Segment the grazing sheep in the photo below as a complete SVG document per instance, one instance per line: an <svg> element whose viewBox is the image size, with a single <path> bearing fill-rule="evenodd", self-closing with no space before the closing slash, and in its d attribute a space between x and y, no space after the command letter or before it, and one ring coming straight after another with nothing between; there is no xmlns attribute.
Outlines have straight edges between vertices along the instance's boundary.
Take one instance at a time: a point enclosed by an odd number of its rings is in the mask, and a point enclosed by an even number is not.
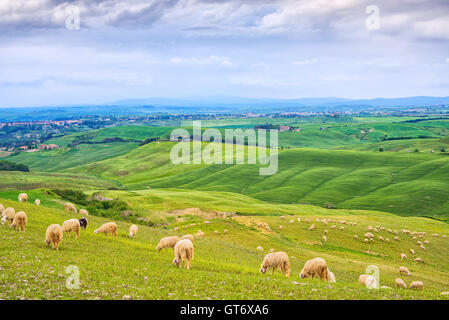
<svg viewBox="0 0 449 320"><path fill-rule="evenodd" d="M400 254L401 259L406 260L407 258L407 256L403 253Z"/></svg>
<svg viewBox="0 0 449 320"><path fill-rule="evenodd" d="M395 236L397 237L394 237L395 242L396 241L399 241L399 237Z"/></svg>
<svg viewBox="0 0 449 320"><path fill-rule="evenodd" d="M359 276L358 284L364 285L369 288L373 288L377 287L377 281L375 277L371 275L365 274L363 274Z"/></svg>
<svg viewBox="0 0 449 320"><path fill-rule="evenodd" d="M194 236L190 234L187 234L183 236L179 239L181 240L185 239L189 239L193 244L194 242Z"/></svg>
<svg viewBox="0 0 449 320"><path fill-rule="evenodd" d="M426 240L422 243L427 244L431 243L427 240Z"/></svg>
<svg viewBox="0 0 449 320"><path fill-rule="evenodd" d="M413 256L415 253L416 252L412 249L410 249L410 252Z"/></svg>
<svg viewBox="0 0 449 320"><path fill-rule="evenodd" d="M190 265L191 261L193 258L194 254L194 250L193 243L188 239L184 239L179 241L175 244L174 251L175 257L173 261L173 263L177 266L182 267L182 263L185 262L186 268L186 269L190 269Z"/></svg>
<svg viewBox="0 0 449 320"><path fill-rule="evenodd" d="M202 231L200 230L199 229L195 235L196 238L203 238L205 237L205 233Z"/></svg>
<svg viewBox="0 0 449 320"><path fill-rule="evenodd" d="M285 216L280 216L280 219L283 220L285 219Z"/></svg>
<svg viewBox="0 0 449 320"><path fill-rule="evenodd" d="M18 197L18 201L21 202L28 202L28 195L25 193L20 193Z"/></svg>
<svg viewBox="0 0 449 320"><path fill-rule="evenodd" d="M422 259L418 257L418 258L415 259L416 262L423 263L423 260Z"/></svg>
<svg viewBox="0 0 449 320"><path fill-rule="evenodd" d="M405 289L407 289L407 286L404 281L400 278L396 278L395 281L395 285L400 288Z"/></svg>
<svg viewBox="0 0 449 320"><path fill-rule="evenodd" d="M409 269L403 266L400 266L399 269L399 274L403 274L410 275L410 271L408 270Z"/></svg>
<svg viewBox="0 0 449 320"><path fill-rule="evenodd" d="M425 246L421 245L419 247L424 250L425 250Z"/></svg>
<svg viewBox="0 0 449 320"><path fill-rule="evenodd" d="M327 238L324 234L323 238L323 242L327 242Z"/></svg>
<svg viewBox="0 0 449 320"><path fill-rule="evenodd" d="M27 216L24 211L19 211L21 212L16 213L12 222L11 227L14 228L18 225L21 231L25 231L25 227L27 223Z"/></svg>
<svg viewBox="0 0 449 320"><path fill-rule="evenodd" d="M179 227L176 227L172 230L176 232L179 231Z"/></svg>
<svg viewBox="0 0 449 320"><path fill-rule="evenodd" d="M310 276L313 278L316 276L320 278L322 280L327 280L329 279L329 275L326 263L324 259L320 258L314 258L312 259L307 261L302 269L300 274L300 278L306 278Z"/></svg>
<svg viewBox="0 0 449 320"><path fill-rule="evenodd" d="M88 225L88 219L83 217L84 218L79 219L80 225L82 229L86 229Z"/></svg>
<svg viewBox="0 0 449 320"><path fill-rule="evenodd" d="M281 226L280 224L279 229L283 229L284 228L282 224Z"/></svg>
<svg viewBox="0 0 449 320"><path fill-rule="evenodd" d="M384 240L382 236L378 236L378 240L383 241Z"/></svg>
<svg viewBox="0 0 449 320"><path fill-rule="evenodd" d="M204 224L210 224L212 222L208 221L204 221Z"/></svg>
<svg viewBox="0 0 449 320"><path fill-rule="evenodd" d="M80 234L80 228L81 230L80 221L77 219L70 219L63 222L62 227L63 232L68 232L70 236L70 232L74 232L76 236L76 238L79 238Z"/></svg>
<svg viewBox="0 0 449 320"><path fill-rule="evenodd" d="M365 238L364 241L366 243L370 242L369 241L369 239Z"/></svg>
<svg viewBox="0 0 449 320"><path fill-rule="evenodd" d="M298 223L302 222L301 221L301 218L297 218Z"/></svg>
<svg viewBox="0 0 449 320"><path fill-rule="evenodd" d="M308 218L305 218L305 222L308 223L310 222Z"/></svg>
<svg viewBox="0 0 449 320"><path fill-rule="evenodd" d="M38 199L35 200L35 205L38 206L40 206L41 201Z"/></svg>
<svg viewBox="0 0 449 320"><path fill-rule="evenodd" d="M423 290L423 282L419 281L414 281L410 284L409 289L422 290Z"/></svg>
<svg viewBox="0 0 449 320"><path fill-rule="evenodd" d="M339 229L339 230L344 231L345 229L342 225Z"/></svg>
<svg viewBox="0 0 449 320"><path fill-rule="evenodd" d="M391 239L387 238L386 237L385 242L390 242L390 240Z"/></svg>
<svg viewBox="0 0 449 320"><path fill-rule="evenodd" d="M46 233L46 237L45 242L47 243L47 247L51 242L53 250L54 249L59 250L58 248L63 238L63 234L62 227L57 224L52 224L47 228Z"/></svg>
<svg viewBox="0 0 449 320"><path fill-rule="evenodd" d="M226 228L223 232L224 234L228 234L228 230Z"/></svg>
<svg viewBox="0 0 449 320"><path fill-rule="evenodd" d="M82 209L78 212L82 215L89 215L89 213L86 209Z"/></svg>
<svg viewBox="0 0 449 320"><path fill-rule="evenodd" d="M354 235L354 239L358 240L356 239L358 239L358 236L356 235Z"/></svg>
<svg viewBox="0 0 449 320"><path fill-rule="evenodd" d="M313 224L307 229L310 231L314 230L315 229L315 225Z"/></svg>
<svg viewBox="0 0 449 320"><path fill-rule="evenodd" d="M129 238L132 238L133 239L136 235L138 231L138 227L134 224L130 226L129 231Z"/></svg>
<svg viewBox="0 0 449 320"><path fill-rule="evenodd" d="M438 238L439 236L439 234L432 234L432 237L434 237Z"/></svg>
<svg viewBox="0 0 449 320"><path fill-rule="evenodd" d="M111 235L114 235L116 239L117 237L117 232L118 228L116 223L112 222L109 222L104 224L94 231L94 234L100 233L104 233L106 237L107 233L111 233Z"/></svg>
<svg viewBox="0 0 449 320"><path fill-rule="evenodd" d="M324 230L324 234L328 235L326 234L328 234L328 230Z"/></svg>
<svg viewBox="0 0 449 320"><path fill-rule="evenodd" d="M162 238L156 248L159 251L163 249L173 248L180 239L178 236L170 236Z"/></svg>
<svg viewBox="0 0 449 320"><path fill-rule="evenodd" d="M259 251L264 251L264 248L260 246L259 245L256 249Z"/></svg>
<svg viewBox="0 0 449 320"><path fill-rule="evenodd" d="M334 283L336 283L336 279L334 273L329 271L330 270L327 270L329 275L329 277L328 281Z"/></svg>
<svg viewBox="0 0 449 320"><path fill-rule="evenodd" d="M64 206L64 210L68 212L71 212L69 211L76 213L77 213L77 210L75 206L71 203L65 203Z"/></svg>
<svg viewBox="0 0 449 320"><path fill-rule="evenodd" d="M11 224L13 220L16 213L14 208L10 207L9 207L2 212L3 218L1 219L1 223L4 225L7 220L10 224Z"/></svg>
<svg viewBox="0 0 449 320"><path fill-rule="evenodd" d="M218 235L219 233L216 229L214 232L215 235Z"/></svg>
<svg viewBox="0 0 449 320"><path fill-rule="evenodd" d="M293 218L292 220L289 221L289 224L295 223L294 222Z"/></svg>
<svg viewBox="0 0 449 320"><path fill-rule="evenodd" d="M264 258L259 271L263 274L265 274L268 269L272 267L272 273L274 273L278 267L280 269L282 274L286 275L288 278L290 275L290 265L289 258L287 254L281 251L273 253L271 253L267 254Z"/></svg>

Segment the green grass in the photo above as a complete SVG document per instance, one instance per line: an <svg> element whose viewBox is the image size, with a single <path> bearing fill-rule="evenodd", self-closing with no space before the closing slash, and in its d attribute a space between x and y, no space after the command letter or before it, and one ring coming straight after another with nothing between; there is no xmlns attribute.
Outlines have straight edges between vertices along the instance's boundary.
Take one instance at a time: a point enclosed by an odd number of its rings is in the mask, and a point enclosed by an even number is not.
<svg viewBox="0 0 449 320"><path fill-rule="evenodd" d="M152 228L141 226L136 239L127 239L129 224L120 222L118 239L93 234L93 230L107 220L90 215L88 230L82 232L81 239L65 236L59 251L50 250L44 243L45 228L50 224L62 222L73 216L61 210L1 199L0 203L26 212L28 216L27 231L23 233L0 225L0 234L3 241L1 252L0 299L121 299L123 295L130 295L135 299L442 299L440 292L447 291L449 280L446 268L449 258L445 253L449 248L449 239L425 237L431 239L426 251L417 249L417 253L426 263L419 264L410 260L401 261L398 253L417 247L411 238L399 234L401 241L388 243L376 241L369 245L353 239L354 234L361 236L369 225L381 225L395 229L401 227L419 231L449 233L449 228L446 224L422 218L401 218L393 215L373 212L326 210L317 215L311 214L289 216L283 221L277 216L250 216L222 219L209 219L213 222L208 225L201 222L197 226L184 229L177 233L167 230L175 226L183 226L190 223L181 217L165 228ZM173 234L195 233L198 228L206 232L206 238L195 240L195 254L191 270L178 269L172 265L173 254L171 250L158 252L154 248L161 237ZM369 264L380 267L381 285L392 287L400 265L405 265L412 271L412 276L400 276L408 283L415 280L423 281L426 287L423 292L395 289L368 290L357 284L358 276L363 273ZM282 277L279 273L262 275L258 271L261 262L269 247L287 252L290 257L292 272L291 278ZM305 261L316 256L325 258L329 267L336 275L337 283L330 286L324 282L309 279L303 280L299 278L299 273ZM315 222L318 228L314 231L307 231L308 224L303 220L328 217L327 212L336 218L359 223L356 227L346 225L346 231L336 231ZM80 271L81 289L66 289L65 284L67 276L66 267L76 265ZM267 222L274 231L268 232L257 229L256 222ZM328 241L322 244L321 239L324 228L329 230ZM289 224L288 219L301 217L303 222ZM265 248L264 253L256 250L259 245ZM222 234L224 229L230 230L228 234ZM278 229L280 224L286 227L282 230ZM220 235L212 234L217 229Z"/></svg>

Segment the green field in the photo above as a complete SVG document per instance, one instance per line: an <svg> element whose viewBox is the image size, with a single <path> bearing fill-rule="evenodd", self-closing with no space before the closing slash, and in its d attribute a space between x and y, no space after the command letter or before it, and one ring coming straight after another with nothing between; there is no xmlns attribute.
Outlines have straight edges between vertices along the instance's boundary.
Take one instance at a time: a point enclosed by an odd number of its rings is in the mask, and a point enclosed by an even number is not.
<svg viewBox="0 0 449 320"><path fill-rule="evenodd" d="M260 164L223 165L199 164L174 165L170 160L170 152L176 143L167 141L173 127L132 126L112 127L54 138L44 143L56 143L64 148L50 151L22 152L3 159L28 165L32 172L0 172L0 203L26 212L29 219L25 234L0 224L0 237L5 240L0 252L0 299L121 299L125 294L140 299L448 299L441 292L449 291L448 254L449 238L431 237L433 233L449 235L449 158L444 149L448 147L448 120L405 122L417 118L381 117L342 119L318 118L263 118L206 120L202 128L215 127L222 131L228 128L248 128L269 123L295 126L302 131L279 132L279 167L276 175L259 176ZM65 236L59 251L48 249L44 243L45 228L50 224L62 222L72 216L62 210L66 201L51 191L55 189L72 189L124 201L128 207L126 212L89 216L90 226L79 238ZM169 235L195 234L200 228L207 237L195 240L195 257L190 270L177 269L172 263L173 251L156 252L155 248L160 238ZM270 248L287 252L293 272L289 279L279 273L262 275L258 271L263 258ZM305 260L318 256L325 258L329 268L336 276L337 284L298 278ZM380 268L380 284L389 288L370 290L357 284L358 277L370 264ZM119 239L93 234L93 230L110 219L118 217ZM66 268L75 264L80 270L81 288L73 290L65 288ZM393 241L394 235L381 231L375 234L375 242L365 244L363 235L369 226L379 225L398 231L399 241ZM401 277L407 284L415 280L424 282L424 291L394 289L395 277ZM427 232L423 240L431 241L423 251L410 236L400 233L401 229ZM331 221L327 226L315 220L324 218L356 222L357 226L345 224L345 231L338 230L343 224ZM131 221L137 221L140 230L135 240L126 238ZM16 202L18 194L25 191L30 197L30 204ZM399 276L398 269L402 264L410 269L412 276ZM155 137L163 139L140 146L141 141ZM244 147L245 153L266 151L251 147ZM257 226L261 222L270 224L271 232ZM32 204L37 197L41 200L40 208ZM399 253L406 253L410 258L402 261ZM322 239L325 229L329 231L326 243ZM422 264L412 261L418 256L424 260ZM192 122L184 121L182 125L189 129ZM317 227L313 232L307 230L312 223ZM390 242L380 241L377 237L389 238ZM409 253L412 248L417 252L414 256Z"/></svg>

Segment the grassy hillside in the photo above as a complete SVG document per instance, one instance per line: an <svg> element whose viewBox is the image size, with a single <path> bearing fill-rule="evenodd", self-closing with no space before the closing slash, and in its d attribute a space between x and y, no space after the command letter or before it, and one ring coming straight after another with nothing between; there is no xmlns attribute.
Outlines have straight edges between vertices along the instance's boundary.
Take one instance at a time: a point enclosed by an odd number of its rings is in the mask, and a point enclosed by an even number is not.
<svg viewBox="0 0 449 320"><path fill-rule="evenodd" d="M387 243L378 240L368 245L361 240L354 240L353 235L358 234L361 238L368 225L379 225L396 229L398 225L411 230L445 233L449 233L448 225L439 222L421 218L401 218L387 214L360 211L352 212L328 211L334 218L359 223L356 227L345 225L346 231L333 230L318 223L316 231L307 231L309 224L303 220L328 217L327 213L289 216L283 221L277 216L250 216L220 219L210 219L213 223L206 225L200 218L198 225L184 229L177 233L168 230L175 226L183 226L191 223L180 217L166 228L152 228L141 226L136 239L127 239L128 224L120 222L118 239L93 234L93 230L108 220L91 216L88 230L83 231L80 240L65 235L59 251L48 249L43 241L46 227L52 223L60 223L73 216L60 210L0 199L0 203L26 212L29 218L26 232L22 233L0 225L0 234L3 240L1 260L0 299L121 299L123 295L130 295L135 299L364 299L447 299L441 293L449 288L449 277L446 269L449 259L445 253L449 248L449 239L426 237L430 242L426 251L420 250L410 237L399 234L400 241ZM191 271L179 269L172 265L173 254L171 250L158 252L154 249L161 237L174 234L194 233L198 228L206 232L206 238L195 240L195 254ZM258 272L261 261L269 248L288 252L293 273L290 278L283 277L279 273L262 275ZM325 258L329 267L336 275L337 283L329 285L316 279L299 279L299 273L305 261L317 255ZM358 276L363 273L368 265L377 265L380 269L380 283L391 288L376 290L369 290L357 284ZM412 276L401 276L408 284L414 280L424 281L425 291L400 290L392 288L400 265L408 266ZM66 289L65 284L67 276L66 269L70 264L79 267L81 284L80 289ZM421 265L411 260L401 261L399 253L407 251L413 247L425 262ZM273 229L268 233L256 226L257 222L267 222ZM329 230L328 241L323 243L321 239L325 228ZM264 252L257 251L256 246L263 246ZM294 218L296 223L288 224L288 220ZM300 224L295 220L299 217L303 219ZM390 235L382 231L384 238ZM279 229L280 224L285 225L284 229ZM223 234L224 229L229 230L228 234ZM216 229L220 234L214 235Z"/></svg>
<svg viewBox="0 0 449 320"><path fill-rule="evenodd" d="M444 217L448 206L447 191L449 187L449 168L448 159L445 155L413 153L400 154L387 152L381 153L373 153L350 151L335 151L311 149L297 149L285 150L279 153L279 168L277 174L270 176L260 176L258 165L174 165L170 162L169 155L173 143L156 143L141 147L123 156L74 169L70 172L94 174L117 181L131 189L140 190L150 187L157 188L180 188L190 190L224 191L249 195L258 199L281 203L308 203L321 206L329 202L340 208L357 209L370 209L409 215Z"/></svg>

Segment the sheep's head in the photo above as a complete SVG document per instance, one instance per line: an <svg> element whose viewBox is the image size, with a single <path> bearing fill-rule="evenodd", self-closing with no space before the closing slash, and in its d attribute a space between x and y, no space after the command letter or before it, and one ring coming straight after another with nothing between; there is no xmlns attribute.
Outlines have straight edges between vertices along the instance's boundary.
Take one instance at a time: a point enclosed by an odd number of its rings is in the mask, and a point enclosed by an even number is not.
<svg viewBox="0 0 449 320"><path fill-rule="evenodd" d="M268 268L266 267L261 267L259 271L260 272L263 274L265 274Z"/></svg>
<svg viewBox="0 0 449 320"><path fill-rule="evenodd" d="M98 229L94 231L94 234L97 234L98 233Z"/></svg>
<svg viewBox="0 0 449 320"><path fill-rule="evenodd" d="M304 269L302 269L300 274L300 278L303 279L307 277L307 275L305 271L304 273Z"/></svg>
<svg viewBox="0 0 449 320"><path fill-rule="evenodd" d="M157 248L156 246L157 251L161 251L161 249L162 249L160 245L158 243Z"/></svg>
<svg viewBox="0 0 449 320"><path fill-rule="evenodd" d="M173 260L173 265L174 263L177 267L178 266L180 262L178 258L175 257Z"/></svg>
<svg viewBox="0 0 449 320"><path fill-rule="evenodd" d="M49 242L46 238L44 241L47 245L47 247L50 243L50 240Z"/></svg>

